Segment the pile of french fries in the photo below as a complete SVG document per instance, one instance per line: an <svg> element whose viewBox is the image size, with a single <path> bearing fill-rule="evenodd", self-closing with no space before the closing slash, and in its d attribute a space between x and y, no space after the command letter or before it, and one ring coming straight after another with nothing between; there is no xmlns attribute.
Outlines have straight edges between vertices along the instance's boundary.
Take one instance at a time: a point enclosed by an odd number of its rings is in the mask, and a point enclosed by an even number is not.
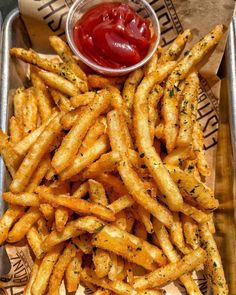
<svg viewBox="0 0 236 295"><path fill-rule="evenodd" d="M195 67L223 36L223 25L218 25L179 59L177 60L191 34L189 30L184 31L167 49L159 48L147 64L126 77L107 77L96 75L75 58L65 42L54 36L49 38L49 42L58 55L52 59L48 59L31 50L12 48L10 52L12 56L30 64L30 74L31 88L17 88L13 101L14 113L9 122L9 136L0 130L0 151L12 179L8 192L4 192L2 197L9 204L9 208L0 219L0 243L15 243L26 240L35 257L31 277L23 294L59 294L60 285L64 279L67 292L75 292L81 283L87 286L97 295L121 294L126 295L162 295L162 287L172 281L179 279L189 294L198 295L202 294L192 275L194 270L204 269L211 281L214 295L229 294L221 261L213 235L215 230L212 213L219 205L211 189L204 184L203 180L210 172L204 153L202 131L197 119L197 110L199 79Z"/></svg>

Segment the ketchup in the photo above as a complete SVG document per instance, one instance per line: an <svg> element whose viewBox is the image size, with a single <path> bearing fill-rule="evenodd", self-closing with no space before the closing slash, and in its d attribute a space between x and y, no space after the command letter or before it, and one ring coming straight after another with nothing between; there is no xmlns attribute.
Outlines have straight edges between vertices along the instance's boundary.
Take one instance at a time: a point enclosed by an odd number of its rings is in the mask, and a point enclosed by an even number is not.
<svg viewBox="0 0 236 295"><path fill-rule="evenodd" d="M150 46L154 39L149 28L150 23L139 15L126 4L116 3L107 3L96 5L84 14L80 20L78 20L73 29L73 37L76 45L82 54L99 65L112 68L121 68L133 65L141 61L147 54Z"/></svg>

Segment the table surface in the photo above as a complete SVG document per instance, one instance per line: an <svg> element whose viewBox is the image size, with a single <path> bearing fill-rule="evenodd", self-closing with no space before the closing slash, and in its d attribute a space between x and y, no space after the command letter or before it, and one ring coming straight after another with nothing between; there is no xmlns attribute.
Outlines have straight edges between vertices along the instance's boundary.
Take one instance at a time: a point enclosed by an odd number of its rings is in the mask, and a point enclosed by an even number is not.
<svg viewBox="0 0 236 295"><path fill-rule="evenodd" d="M4 19L10 11L16 7L17 7L17 5L18 1L16 0L0 0L0 11L2 15L3 20Z"/></svg>

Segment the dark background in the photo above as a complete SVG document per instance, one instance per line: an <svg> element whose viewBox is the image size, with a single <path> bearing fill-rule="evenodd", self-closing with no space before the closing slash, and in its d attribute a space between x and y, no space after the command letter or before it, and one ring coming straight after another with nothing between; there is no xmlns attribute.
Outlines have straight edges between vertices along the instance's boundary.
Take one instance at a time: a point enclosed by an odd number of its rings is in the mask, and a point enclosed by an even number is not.
<svg viewBox="0 0 236 295"><path fill-rule="evenodd" d="M3 20L9 12L14 8L17 7L17 0L0 0L0 11L2 15Z"/></svg>

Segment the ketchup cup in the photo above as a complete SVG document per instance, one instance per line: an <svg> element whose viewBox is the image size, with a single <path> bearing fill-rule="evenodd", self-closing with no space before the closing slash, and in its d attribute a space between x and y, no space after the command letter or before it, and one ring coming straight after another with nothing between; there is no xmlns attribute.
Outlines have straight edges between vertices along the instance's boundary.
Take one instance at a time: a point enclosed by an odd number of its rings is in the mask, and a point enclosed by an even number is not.
<svg viewBox="0 0 236 295"><path fill-rule="evenodd" d="M77 0L71 7L68 14L66 24L66 34L69 45L76 56L88 66L95 71L105 75L112 76L119 76L124 75L131 72L147 63L157 49L160 39L160 26L155 12L149 4L144 0L84 0ZM128 5L132 9L139 15L145 19L149 21L152 34L155 35L147 53L139 62L133 65L124 67L116 68L109 67L100 65L95 62L87 56L80 51L76 45L73 36L73 30L76 24L86 12L91 10L94 6L105 3L119 3Z"/></svg>

